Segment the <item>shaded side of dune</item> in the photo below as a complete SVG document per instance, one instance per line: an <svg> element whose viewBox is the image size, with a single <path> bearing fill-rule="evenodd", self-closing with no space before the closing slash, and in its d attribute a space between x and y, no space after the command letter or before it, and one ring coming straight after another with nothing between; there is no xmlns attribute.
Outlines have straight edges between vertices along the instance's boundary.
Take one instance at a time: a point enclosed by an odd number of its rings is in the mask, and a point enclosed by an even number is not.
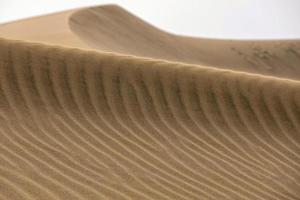
<svg viewBox="0 0 300 200"><path fill-rule="evenodd" d="M156 199L262 199L300 199L300 82L216 69L122 56L11 41L0 40L0 199Z"/></svg>
<svg viewBox="0 0 300 200"><path fill-rule="evenodd" d="M107 5L92 8L88 8L76 11L70 15L69 22L70 28L78 37L92 48L104 51L115 52L128 55L133 55L141 57L155 58L193 64L203 65L234 70L294 79L300 79L300 70L299 66L300 60L300 40L276 40L272 41L262 40L222 40L203 38L194 38L175 35L161 30L144 21L120 7L115 5ZM197 24L197 20L195 20L195 26L201 26L201 24Z"/></svg>

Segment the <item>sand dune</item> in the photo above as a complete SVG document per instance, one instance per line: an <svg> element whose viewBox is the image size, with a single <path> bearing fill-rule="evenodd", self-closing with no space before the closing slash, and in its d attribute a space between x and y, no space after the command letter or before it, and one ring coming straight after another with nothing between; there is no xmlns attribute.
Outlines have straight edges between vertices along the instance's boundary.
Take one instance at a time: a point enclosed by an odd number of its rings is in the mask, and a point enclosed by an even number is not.
<svg viewBox="0 0 300 200"><path fill-rule="evenodd" d="M0 199L54 199L153 199L157 200L170 199L199 199L300 200L300 85L298 73L299 55L298 41L235 41L215 40L177 36L158 30L116 6L105 6L51 15L8 24L0 28L0 36L5 37L0 42ZM40 29L44 22L60 21L57 29ZM25 31L26 25L36 31ZM81 49L67 48L62 46L73 46ZM28 41L17 41L8 39L19 39ZM110 51L115 53L105 53L100 51ZM49 44L61 44L56 47ZM14 30L19 30L14 36ZM57 32L62 34L57 38Z"/></svg>
<svg viewBox="0 0 300 200"><path fill-rule="evenodd" d="M72 14L70 18L70 28L84 41L92 47L96 49L139 56L163 59L187 63L205 65L255 73L298 79L300 76L300 71L297 65L300 61L300 41L296 40L258 41L251 41L217 40L201 38L193 38L175 35L162 31L151 25L145 22L121 8L116 6L105 6L80 10Z"/></svg>
<svg viewBox="0 0 300 200"><path fill-rule="evenodd" d="M300 40L294 40L219 40L203 38L194 38L176 35L160 30L135 16L118 6L114 5L108 5L91 8L78 9L60 13L33 18L5 24L0 27L0 37L71 47L86 49L90 49L136 56L160 59L185 63L203 65L274 76L295 79L299 79L300 75L300 71L297 64L300 62Z"/></svg>

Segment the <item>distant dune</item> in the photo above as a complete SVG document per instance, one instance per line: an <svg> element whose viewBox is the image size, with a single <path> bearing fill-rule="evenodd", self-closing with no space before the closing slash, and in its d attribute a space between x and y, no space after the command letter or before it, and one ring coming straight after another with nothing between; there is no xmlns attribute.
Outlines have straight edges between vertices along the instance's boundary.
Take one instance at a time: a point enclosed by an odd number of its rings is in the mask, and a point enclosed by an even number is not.
<svg viewBox="0 0 300 200"><path fill-rule="evenodd" d="M174 35L158 29L117 6L109 5L75 10L0 25L0 70L0 199L17 200L59 200L140 199L167 200L184 199L203 200L300 200L300 80L300 42L295 40L257 41L217 40Z"/></svg>

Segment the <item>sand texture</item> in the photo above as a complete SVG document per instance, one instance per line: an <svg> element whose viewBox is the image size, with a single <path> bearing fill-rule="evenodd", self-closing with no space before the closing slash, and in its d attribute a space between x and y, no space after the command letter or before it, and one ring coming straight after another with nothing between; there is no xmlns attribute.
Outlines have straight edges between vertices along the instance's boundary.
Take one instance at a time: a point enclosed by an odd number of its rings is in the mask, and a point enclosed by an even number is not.
<svg viewBox="0 0 300 200"><path fill-rule="evenodd" d="M110 5L71 11L0 25L0 70L0 200L100 200L105 199L144 200L300 200L300 44L298 40L264 41L243 41L217 40L179 36L159 30L119 7Z"/></svg>

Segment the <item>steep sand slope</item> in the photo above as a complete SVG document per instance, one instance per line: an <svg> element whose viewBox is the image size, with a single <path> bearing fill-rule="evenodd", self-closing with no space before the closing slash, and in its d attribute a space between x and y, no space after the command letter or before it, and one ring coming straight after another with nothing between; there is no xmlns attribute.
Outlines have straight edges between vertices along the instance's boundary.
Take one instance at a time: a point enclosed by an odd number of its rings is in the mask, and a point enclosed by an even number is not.
<svg viewBox="0 0 300 200"><path fill-rule="evenodd" d="M70 28L84 41L92 47L96 49L145 57L157 58L195 64L214 66L236 70L296 79L300 78L300 69L298 65L300 62L300 40L294 40L260 41L219 40L200 38L192 38L174 35L160 30L145 22L118 6L103 6L101 7L89 8L77 11L72 14L70 18Z"/></svg>
<svg viewBox="0 0 300 200"><path fill-rule="evenodd" d="M191 38L169 34L155 28L116 6L105 6L50 15L12 23L0 27L0 37L77 47L84 50L0 39L0 199L14 200L49 199L61 200L135 199L172 200L177 199L244 200L300 200L300 84L299 77L300 50L298 41L228 41ZM155 60L121 55L115 53L163 59ZM193 63L198 65L183 64L179 62ZM116 52L102 53L98 50ZM99 51L86 51L93 48Z"/></svg>
<svg viewBox="0 0 300 200"><path fill-rule="evenodd" d="M0 40L0 105L1 109L0 128L0 199L161 199L228 199L271 200L300 199L300 82L204 67L172 63L48 46Z"/></svg>

